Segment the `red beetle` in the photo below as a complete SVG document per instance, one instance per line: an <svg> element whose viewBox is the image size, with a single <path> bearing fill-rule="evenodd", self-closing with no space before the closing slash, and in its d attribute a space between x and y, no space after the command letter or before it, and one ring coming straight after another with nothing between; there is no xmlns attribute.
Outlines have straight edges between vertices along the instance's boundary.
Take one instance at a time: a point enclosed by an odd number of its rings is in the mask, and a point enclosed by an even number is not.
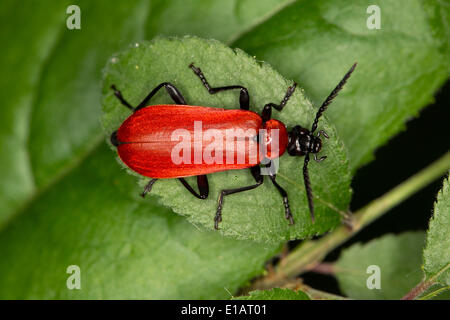
<svg viewBox="0 0 450 320"><path fill-rule="evenodd" d="M272 167L272 160L279 157L286 151L292 156L305 156L303 171L304 180L311 217L314 222L314 206L308 171L309 153L313 154L316 161L323 161L327 156L316 157L322 146L320 136L329 137L322 129L315 135L319 118L341 89L356 67L355 63L320 107L310 130L297 125L289 133L284 123L271 118L272 107L281 112L296 88L296 83L289 87L280 104L269 103L264 106L261 116L249 110L249 94L245 87L238 85L212 88L209 84L201 70L192 64L189 66L200 79L210 94L236 89L240 90L240 109L225 109L188 105L179 90L169 82L162 83L152 90L137 107L131 106L113 84L111 87L121 103L133 112L111 136L111 143L116 146L121 160L132 170L144 176L152 178L143 191L142 196L151 191L153 185L158 179L177 178L195 196L200 199L207 199L209 192L207 174L227 170L249 168L257 183L252 185L234 189L221 190L214 222L215 229L222 220L222 210L224 196L256 188L262 184L261 163L269 168L269 178L282 196L286 219L292 224L294 223L290 210L287 193L276 181L276 175ZM163 86L176 104L147 106L150 100ZM195 191L183 177L196 176L199 192Z"/></svg>

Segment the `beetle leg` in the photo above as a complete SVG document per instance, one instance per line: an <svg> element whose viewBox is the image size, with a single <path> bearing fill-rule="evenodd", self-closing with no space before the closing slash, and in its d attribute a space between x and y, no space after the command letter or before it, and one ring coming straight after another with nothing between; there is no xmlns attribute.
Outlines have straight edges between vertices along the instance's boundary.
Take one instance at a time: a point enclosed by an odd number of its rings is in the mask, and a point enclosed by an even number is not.
<svg viewBox="0 0 450 320"><path fill-rule="evenodd" d="M289 205L287 192L276 182L276 176L274 173L273 175L269 175L269 176L271 180L274 185L278 190L283 199L283 203L285 210L285 218L290 221L289 222L292 226L294 223L293 216L292 216Z"/></svg>
<svg viewBox="0 0 450 320"><path fill-rule="evenodd" d="M187 105L187 103L182 95L178 89L172 84L168 82L165 82L160 84L151 91L135 109L134 107L134 111L136 111L143 108L147 106L150 100L160 89L164 87L173 101L177 104L183 105Z"/></svg>
<svg viewBox="0 0 450 320"><path fill-rule="evenodd" d="M263 182L263 175L261 175L261 169L259 165L257 165L250 168L251 172L257 183L256 184L244 187L232 189L226 189L222 190L219 197L217 210L216 213L214 220L214 227L217 231L218 228L219 230L218 225L222 220L222 214L221 214L223 206L224 196L245 191L254 189L261 185Z"/></svg>
<svg viewBox="0 0 450 320"><path fill-rule="evenodd" d="M261 116L263 123L264 123L271 119L272 107L273 104L266 104L264 107L262 113L261 111Z"/></svg>
<svg viewBox="0 0 450 320"><path fill-rule="evenodd" d="M265 105L261 114L261 116L263 120L263 122L270 120L271 116L272 108L274 108L278 110L278 111L282 111L282 110L285 106L296 89L297 83L294 82L294 84L288 88L286 93L279 105L273 103L269 103Z"/></svg>
<svg viewBox="0 0 450 320"><path fill-rule="evenodd" d="M111 89L113 89L115 95L120 101L123 105L130 109L134 112L147 106L150 100L160 89L164 87L172 99L177 104L185 105L187 104L184 98L180 92L173 84L166 82L160 84L151 91L137 107L132 107L131 104L126 101L123 97L121 91L117 90L116 86L114 85L111 86Z"/></svg>
<svg viewBox="0 0 450 320"><path fill-rule="evenodd" d="M149 182L144 188L143 192L141 194L142 197L145 197L146 194L150 192L153 186L153 184L159 179L151 179Z"/></svg>
<svg viewBox="0 0 450 320"><path fill-rule="evenodd" d="M314 214L314 208L313 195L309 176L308 169L308 165L310 158L309 159L309 154L308 152L305 156L304 160L303 173L305 188L307 196L308 204L310 212L312 223L315 219Z"/></svg>
<svg viewBox="0 0 450 320"><path fill-rule="evenodd" d="M128 108L132 110L134 110L134 106L133 108L123 97L121 91L117 90L116 86L112 84L110 88L114 91L114 95L118 98L122 105L123 105Z"/></svg>
<svg viewBox="0 0 450 320"><path fill-rule="evenodd" d="M187 182L184 178L178 178L183 185L191 194L200 199L205 199L208 197L209 193L209 186L208 182L207 177L206 175L200 175L198 176L197 177L197 183L199 191L199 193L196 192Z"/></svg>
<svg viewBox="0 0 450 320"><path fill-rule="evenodd" d="M240 104L240 109L247 110L249 110L249 103L250 99L249 94L247 88L244 87L239 85L226 86L220 87L211 87L209 84L200 68L197 67L196 68L192 62L189 66L193 71L200 79L205 88L207 89L210 94L214 94L223 91L238 89L240 89L240 96L239 100Z"/></svg>

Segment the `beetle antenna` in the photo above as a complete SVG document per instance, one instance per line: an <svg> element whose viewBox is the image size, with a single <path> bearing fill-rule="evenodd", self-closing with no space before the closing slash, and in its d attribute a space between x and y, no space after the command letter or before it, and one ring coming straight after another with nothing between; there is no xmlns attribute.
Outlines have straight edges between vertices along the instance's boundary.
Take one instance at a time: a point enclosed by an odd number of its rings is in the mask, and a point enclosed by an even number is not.
<svg viewBox="0 0 450 320"><path fill-rule="evenodd" d="M303 170L303 174L305 187L307 195L308 204L312 221L314 222L315 219L314 214L314 208L313 197L309 176L308 169L308 165L310 158L309 159L309 154L308 152L305 156Z"/></svg>
<svg viewBox="0 0 450 320"><path fill-rule="evenodd" d="M311 133L313 133L317 128L318 121L321 116L328 106L333 100L337 95L353 72L355 70L357 63L354 63L352 67L350 69L335 88L325 100L322 105L319 109L317 113L314 121L312 126Z"/></svg>

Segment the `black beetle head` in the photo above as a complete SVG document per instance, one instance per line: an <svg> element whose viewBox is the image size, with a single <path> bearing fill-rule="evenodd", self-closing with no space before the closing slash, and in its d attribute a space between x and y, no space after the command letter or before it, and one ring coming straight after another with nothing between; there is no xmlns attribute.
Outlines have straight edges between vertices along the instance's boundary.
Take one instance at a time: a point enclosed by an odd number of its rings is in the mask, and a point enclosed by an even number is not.
<svg viewBox="0 0 450 320"><path fill-rule="evenodd" d="M308 153L317 153L321 151L322 146L322 142L319 135L315 136L307 129L297 125L289 133L289 139L287 151L292 156L304 156Z"/></svg>

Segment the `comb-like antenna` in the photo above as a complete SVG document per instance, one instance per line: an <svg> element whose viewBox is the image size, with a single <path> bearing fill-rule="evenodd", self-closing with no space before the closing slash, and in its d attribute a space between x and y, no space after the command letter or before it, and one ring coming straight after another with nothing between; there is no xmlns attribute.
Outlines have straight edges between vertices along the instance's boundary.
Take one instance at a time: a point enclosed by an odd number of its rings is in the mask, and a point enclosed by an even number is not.
<svg viewBox="0 0 450 320"><path fill-rule="evenodd" d="M312 221L314 222L315 218L314 217L314 211L313 196L309 177L308 168L308 164L310 159L309 157L309 153L305 155L303 170L303 174L305 187L306 190L308 203Z"/></svg>
<svg viewBox="0 0 450 320"><path fill-rule="evenodd" d="M349 78L356 67L357 63L354 63L353 65L336 87L325 100L322 105L319 109L317 113L314 121L312 126L311 133L315 133L314 132L317 128L318 121L319 119L332 101L343 87L348 79Z"/></svg>

